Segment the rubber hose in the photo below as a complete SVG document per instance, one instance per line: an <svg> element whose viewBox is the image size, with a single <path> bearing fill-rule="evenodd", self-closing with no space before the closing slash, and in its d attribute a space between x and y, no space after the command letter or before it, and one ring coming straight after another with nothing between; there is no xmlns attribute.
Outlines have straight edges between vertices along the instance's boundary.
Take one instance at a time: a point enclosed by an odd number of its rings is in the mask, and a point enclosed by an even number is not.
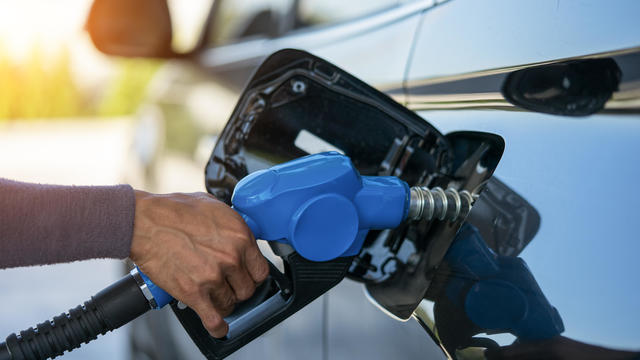
<svg viewBox="0 0 640 360"><path fill-rule="evenodd" d="M23 331L18 335L14 333L8 336L5 343L0 343L0 360L38 360L52 358L62 355L66 351L71 351L107 332L116 329L141 315L150 309L150 306L132 275L128 275L101 291L83 304L49 320Z"/></svg>

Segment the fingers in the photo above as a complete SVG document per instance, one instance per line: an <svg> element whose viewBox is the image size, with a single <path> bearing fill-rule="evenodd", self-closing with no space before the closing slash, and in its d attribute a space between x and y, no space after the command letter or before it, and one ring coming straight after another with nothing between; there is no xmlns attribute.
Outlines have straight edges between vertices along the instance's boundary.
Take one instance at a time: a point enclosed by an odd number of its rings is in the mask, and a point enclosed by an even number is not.
<svg viewBox="0 0 640 360"><path fill-rule="evenodd" d="M219 229L220 233L224 233L223 229L227 229L228 233L224 240L227 244L231 241L231 249L227 248L225 254L240 254L239 258L242 262L241 266L244 266L250 278L254 284L260 283L266 279L269 273L269 268L265 259L262 255L259 249L251 231L239 214L223 203L215 199L216 214L210 218L218 220L216 226ZM244 274L236 274L237 276L233 278L228 277L232 286L236 291L237 277L244 278ZM246 299L246 294L243 289L238 289L241 294L237 294L239 299Z"/></svg>
<svg viewBox="0 0 640 360"><path fill-rule="evenodd" d="M252 240L251 246L248 246L245 252L245 265L248 272L251 277L256 284L263 282L267 278L269 274L269 267L266 260L260 251L255 241Z"/></svg>
<svg viewBox="0 0 640 360"><path fill-rule="evenodd" d="M223 218L220 214L226 214L226 221L218 225L230 228L235 235L241 235L238 237L230 237L236 239L233 243L232 247L235 251L230 249L226 253L231 253L240 254L239 258L242 262L241 266L244 266L254 285L263 282L267 277L269 273L269 267L265 259L259 249L252 233L250 229L240 215L226 205L216 200L216 204L221 207L220 212L215 218L219 220ZM233 288L241 291L237 295L239 299L246 299L246 294L242 288L238 282L238 278L245 279L243 274L237 274L232 278L228 278ZM252 294L254 289L250 289Z"/></svg>
<svg viewBox="0 0 640 360"><path fill-rule="evenodd" d="M223 271L226 281L220 282L214 282L209 289L209 302L205 301L199 301L199 309L193 308L201 318L203 325L213 337L220 338L225 336L228 331L228 325L223 318L231 314L236 302L247 300L255 292L256 283L260 283L266 279L269 273L269 268L265 259L260 252L253 239L252 244L246 251L245 258L242 265L236 261L229 263L223 267Z"/></svg>
<svg viewBox="0 0 640 360"><path fill-rule="evenodd" d="M190 306L198 315L200 318L204 328L209 332L212 337L219 338L223 338L228 332L228 324L224 321L223 317L214 307L208 296L203 296L200 300Z"/></svg>
<svg viewBox="0 0 640 360"><path fill-rule="evenodd" d="M173 277L167 288L172 295L195 311L199 316L204 327L213 337L221 338L225 336L228 331L228 326L224 320L225 317L231 314L237 301L236 296L227 279L225 268L230 265L224 265L230 261L228 257L219 256L217 260L206 263L190 263L182 262L172 271ZM181 252L188 249L176 252L176 257L182 257ZM249 282L253 287L253 281Z"/></svg>
<svg viewBox="0 0 640 360"><path fill-rule="evenodd" d="M255 285L254 281L247 271L245 267L239 267L237 270L229 272L226 277L227 281L231 288L234 294L237 301L243 301L249 299L255 290Z"/></svg>
<svg viewBox="0 0 640 360"><path fill-rule="evenodd" d="M232 313L235 304L237 300L233 291L227 281L206 287L202 287L198 293L197 298L193 300L191 304L187 303L199 316L205 329L214 337L221 338L227 334L228 330L228 325L223 319Z"/></svg>
<svg viewBox="0 0 640 360"><path fill-rule="evenodd" d="M211 303L218 313L219 315L226 316L232 313L234 306L238 300L227 279L231 273L238 273L239 271L230 272L223 268L222 269L213 264L208 274L201 273L201 277L198 282L200 289L201 298L203 297ZM253 290L249 288L250 296ZM253 283L249 283L249 286L253 287Z"/></svg>

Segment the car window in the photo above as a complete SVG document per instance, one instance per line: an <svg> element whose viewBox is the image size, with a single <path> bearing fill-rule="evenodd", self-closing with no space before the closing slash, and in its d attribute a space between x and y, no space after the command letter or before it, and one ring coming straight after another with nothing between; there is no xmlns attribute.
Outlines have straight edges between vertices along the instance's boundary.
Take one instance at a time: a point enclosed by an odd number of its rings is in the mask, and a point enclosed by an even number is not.
<svg viewBox="0 0 640 360"><path fill-rule="evenodd" d="M353 0L349 1L339 0L300 0L296 13L296 29L314 26L332 24L353 19L387 9L398 4L398 0Z"/></svg>
<svg viewBox="0 0 640 360"><path fill-rule="evenodd" d="M220 0L214 8L214 18L209 33L209 45L214 46L223 45L247 39L259 37L271 37L279 35L282 31L282 27L287 23L286 19L293 4L293 0Z"/></svg>

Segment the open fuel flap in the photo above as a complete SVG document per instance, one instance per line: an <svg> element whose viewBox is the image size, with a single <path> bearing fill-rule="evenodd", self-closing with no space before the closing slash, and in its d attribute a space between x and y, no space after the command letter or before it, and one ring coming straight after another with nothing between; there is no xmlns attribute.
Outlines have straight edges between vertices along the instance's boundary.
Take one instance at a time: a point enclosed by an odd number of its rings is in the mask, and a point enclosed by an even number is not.
<svg viewBox="0 0 640 360"><path fill-rule="evenodd" d="M498 135L474 132L461 132L443 135L422 118L373 88L333 65L306 52L295 50L282 50L269 57L258 69L248 84L217 142L206 167L206 187L208 192L229 203L235 186L240 179L253 172L313 153L334 151L347 155L361 175L395 175L412 186L438 187L445 189L467 190L477 199L494 171L503 152L504 142ZM224 357L282 321L341 281L345 276L364 283L373 301L395 318L408 319L427 294L437 270L464 220L453 221L437 220L411 221L394 230L370 231L360 252L356 257L340 258L328 262L316 263L303 259L286 245L270 243L273 250L284 261L284 272L272 268L272 277L259 289L254 297L241 305L227 320L231 322L229 336L225 339L214 339L204 330L194 312L174 305L174 311L202 352L211 359ZM257 314L260 323L251 324L242 319Z"/></svg>

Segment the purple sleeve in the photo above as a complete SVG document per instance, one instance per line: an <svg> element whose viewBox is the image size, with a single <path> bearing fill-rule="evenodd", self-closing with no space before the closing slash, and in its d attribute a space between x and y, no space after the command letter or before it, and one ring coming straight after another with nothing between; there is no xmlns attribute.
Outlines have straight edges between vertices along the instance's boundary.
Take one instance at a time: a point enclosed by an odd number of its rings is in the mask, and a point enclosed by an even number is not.
<svg viewBox="0 0 640 360"><path fill-rule="evenodd" d="M129 254L132 236L135 208L135 198L133 190L129 185L107 186L64 186L32 184L13 181L0 178L0 268L57 263L96 258L126 258Z"/></svg>

